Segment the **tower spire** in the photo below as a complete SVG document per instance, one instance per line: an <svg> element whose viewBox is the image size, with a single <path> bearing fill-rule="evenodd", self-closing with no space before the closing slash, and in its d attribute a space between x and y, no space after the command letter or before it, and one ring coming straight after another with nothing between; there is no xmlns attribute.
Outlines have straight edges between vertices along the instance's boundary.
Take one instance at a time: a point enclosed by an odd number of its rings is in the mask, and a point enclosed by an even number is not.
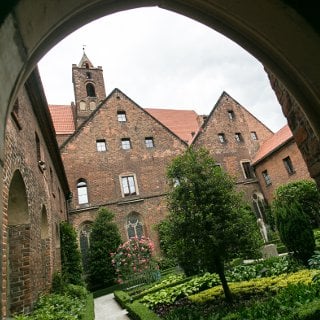
<svg viewBox="0 0 320 320"><path fill-rule="evenodd" d="M82 46L83 52L83 54L81 59L78 65L79 68L85 68L89 69L94 68L94 67L90 60L87 56L85 52L85 49L86 45L84 45Z"/></svg>

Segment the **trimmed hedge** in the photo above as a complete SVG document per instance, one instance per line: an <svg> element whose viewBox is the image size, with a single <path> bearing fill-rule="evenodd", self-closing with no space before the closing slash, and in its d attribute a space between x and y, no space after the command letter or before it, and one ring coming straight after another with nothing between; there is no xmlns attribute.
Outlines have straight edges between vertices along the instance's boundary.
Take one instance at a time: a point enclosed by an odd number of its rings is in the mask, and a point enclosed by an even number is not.
<svg viewBox="0 0 320 320"><path fill-rule="evenodd" d="M123 291L117 290L118 291L114 291L114 296L116 301L120 304L122 308L127 308L127 304L130 303L131 299L131 298L128 293L127 293Z"/></svg>
<svg viewBox="0 0 320 320"><path fill-rule="evenodd" d="M232 293L234 295L245 297L252 296L257 294L261 294L265 292L276 292L283 288L287 287L290 284L294 284L301 283L308 284L312 282L312 279L318 272L314 270L301 270L297 272L290 274L285 274L275 277L271 277L252 279L252 280L233 283L229 283L229 286ZM219 285L188 297L189 300L195 303L205 303L216 299L220 299L224 294L222 286Z"/></svg>
<svg viewBox="0 0 320 320"><path fill-rule="evenodd" d="M160 318L146 306L142 304L137 301L132 302L134 303L128 304L127 303L126 308L129 313L131 318L134 320L159 320Z"/></svg>

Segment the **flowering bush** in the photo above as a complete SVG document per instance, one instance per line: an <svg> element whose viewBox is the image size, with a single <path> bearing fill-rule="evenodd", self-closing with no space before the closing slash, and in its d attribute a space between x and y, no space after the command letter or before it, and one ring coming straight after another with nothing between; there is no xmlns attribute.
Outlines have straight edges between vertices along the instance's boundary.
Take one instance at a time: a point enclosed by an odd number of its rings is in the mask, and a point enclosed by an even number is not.
<svg viewBox="0 0 320 320"><path fill-rule="evenodd" d="M123 281L128 280L134 275L143 273L147 271L155 269L155 266L151 259L152 253L154 246L153 242L149 238L143 237L139 238L137 237L133 237L128 241L120 245L115 253L111 253L112 263L115 268L117 275L118 283L122 283Z"/></svg>

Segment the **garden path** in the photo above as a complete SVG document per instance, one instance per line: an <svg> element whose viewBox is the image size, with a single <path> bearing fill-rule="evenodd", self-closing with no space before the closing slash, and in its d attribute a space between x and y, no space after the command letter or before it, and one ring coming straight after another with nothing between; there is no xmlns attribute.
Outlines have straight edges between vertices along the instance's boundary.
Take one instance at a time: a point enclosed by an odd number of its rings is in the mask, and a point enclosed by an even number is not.
<svg viewBox="0 0 320 320"><path fill-rule="evenodd" d="M126 310L121 308L119 304L116 301L113 294L110 294L94 299L95 320L129 320L129 318Z"/></svg>

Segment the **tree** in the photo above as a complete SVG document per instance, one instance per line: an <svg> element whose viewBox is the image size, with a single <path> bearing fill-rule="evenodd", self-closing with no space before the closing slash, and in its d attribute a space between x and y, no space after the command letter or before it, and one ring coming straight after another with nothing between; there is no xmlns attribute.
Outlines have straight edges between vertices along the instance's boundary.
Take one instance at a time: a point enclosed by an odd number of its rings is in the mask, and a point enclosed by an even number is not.
<svg viewBox="0 0 320 320"><path fill-rule="evenodd" d="M260 237L253 212L244 201L241 194L235 191L235 182L215 162L205 149L196 150L189 148L184 154L175 158L169 167L167 173L171 190L168 196L169 216L171 240L175 253L180 264L188 275L194 274L203 271L218 272L227 301L231 301L232 297L224 273L224 265L226 261L240 255L253 254L257 251Z"/></svg>
<svg viewBox="0 0 320 320"><path fill-rule="evenodd" d="M67 283L78 285L83 285L83 277L82 279L83 272L81 260L81 255L78 247L77 240L77 236L75 231L72 225L67 222L62 222L60 225L61 250L61 258L62 274L63 280Z"/></svg>
<svg viewBox="0 0 320 320"><path fill-rule="evenodd" d="M278 187L275 191L275 197L272 203L272 207L286 207L293 202L297 202L302 209L308 216L313 227L320 226L320 193L317 187L315 182L310 180L299 180L282 185Z"/></svg>
<svg viewBox="0 0 320 320"><path fill-rule="evenodd" d="M281 205L279 206L273 206L274 211L276 220L276 224L281 240L287 248L289 252L293 252L293 256L307 266L309 260L313 254L315 249L315 241L313 231L308 216L304 212L298 202L294 201L293 202L286 204L286 206Z"/></svg>
<svg viewBox="0 0 320 320"><path fill-rule="evenodd" d="M92 226L90 237L90 246L88 256L88 280L90 287L95 289L109 286L113 284L116 277L115 270L112 264L112 258L110 254L115 251L121 242L121 237L117 225L113 222L114 214L106 208L102 207L98 211L97 217Z"/></svg>

